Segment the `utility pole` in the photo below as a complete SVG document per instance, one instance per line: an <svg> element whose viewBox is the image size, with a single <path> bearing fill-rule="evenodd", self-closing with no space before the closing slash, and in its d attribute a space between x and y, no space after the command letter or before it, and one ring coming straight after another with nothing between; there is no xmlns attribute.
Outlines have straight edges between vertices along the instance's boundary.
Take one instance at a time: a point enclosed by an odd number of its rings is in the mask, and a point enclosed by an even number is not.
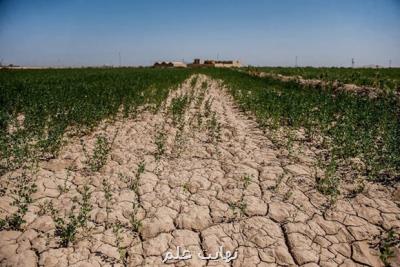
<svg viewBox="0 0 400 267"><path fill-rule="evenodd" d="M118 53L119 59L119 65L121 68L121 56L120 52Z"/></svg>
<svg viewBox="0 0 400 267"><path fill-rule="evenodd" d="M355 65L355 61L353 57L351 60L351 65L353 69Z"/></svg>
<svg viewBox="0 0 400 267"><path fill-rule="evenodd" d="M392 60L390 58L389 63L389 68L391 68L391 66Z"/></svg>
<svg viewBox="0 0 400 267"><path fill-rule="evenodd" d="M295 56L295 67L298 67L298 56Z"/></svg>

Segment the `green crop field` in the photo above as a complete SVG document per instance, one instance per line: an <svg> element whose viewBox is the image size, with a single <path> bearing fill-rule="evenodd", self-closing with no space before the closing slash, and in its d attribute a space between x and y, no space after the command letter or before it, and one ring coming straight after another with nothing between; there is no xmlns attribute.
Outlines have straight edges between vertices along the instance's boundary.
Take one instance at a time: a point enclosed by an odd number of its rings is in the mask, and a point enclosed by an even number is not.
<svg viewBox="0 0 400 267"><path fill-rule="evenodd" d="M261 71L290 76L300 76L306 79L318 79L328 81L338 81L342 83L355 84L361 86L368 86L383 89L388 91L399 90L400 86L400 68L383 68L379 69L367 68L328 68L320 67L322 68L306 67L261 67L263 68L256 68Z"/></svg>
<svg viewBox="0 0 400 267"><path fill-rule="evenodd" d="M168 236L165 241L180 231L187 233L195 229L202 229L196 235L220 224L236 229L233 225L251 229L265 219L261 227L270 227L285 245L285 225L302 224L304 220L328 227L337 222L339 231L353 233L344 226L362 221L366 230L380 225L374 221L381 212L382 225L375 250L385 264L391 260L399 235L390 227L397 224L397 207L392 197L400 181L400 107L398 97L393 94L361 95L351 91L335 90L331 87L302 83L297 80L286 81L274 76L258 76L240 69L208 68L164 69L152 68L83 68L79 69L0 69L0 233L3 237L42 229L46 236L43 242L53 250L72 249L83 243L90 247L99 246L106 238L115 237L115 253L99 257L126 266L133 261L137 251L128 249L123 241L128 238L130 246L149 242L163 243L157 236ZM172 207L191 207L189 213L179 213ZM171 231L153 236L153 228ZM99 256L108 249L89 253ZM200 199L205 206L197 205L196 199ZM365 235L357 237L364 241Z"/></svg>
<svg viewBox="0 0 400 267"><path fill-rule="evenodd" d="M126 115L133 115L139 105L150 104L156 107L164 100L172 87L176 86L189 76L189 71L185 70L145 69L125 68L117 69L54 69L32 70L0 70L0 172L21 166L28 158L54 156L62 144L62 137L67 128L72 132L89 130L95 126L103 119L115 116L119 110ZM23 114L23 125L19 125L18 117ZM18 129L10 132L10 128Z"/></svg>
<svg viewBox="0 0 400 267"><path fill-rule="evenodd" d="M247 74L229 70L216 69L207 71L209 75L223 80L233 96L243 110L249 110L256 116L261 127L272 128L283 126L293 129L304 128L309 136L320 134L325 138L324 143L330 152L329 161L332 166L336 166L338 162L342 162L354 158L360 158L366 164L363 173L376 181L388 182L393 179L399 180L400 175L400 110L397 100L392 98L380 97L376 99L371 99L343 92L335 94L328 90L316 90L310 87L302 86L295 82L284 82L271 78L252 77Z"/></svg>
<svg viewBox="0 0 400 267"><path fill-rule="evenodd" d="M1 70L0 75L0 141L1 165L2 171L19 167L30 157L46 158L54 156L62 145L64 132L72 134L89 131L103 119L111 118L120 112L126 116L134 115L137 107L147 104L156 109L168 94L170 89L178 85L196 71L188 69L184 70L172 69L138 69L132 68L110 69L87 69L7 70ZM255 114L261 127L274 128L281 126L293 128L303 128L310 137L318 133L327 139L323 142L330 150L329 161L333 164L353 158L360 158L366 165L364 174L376 180L387 181L398 179L400 170L400 134L399 107L395 99L380 97L376 99L370 99L346 93L333 94L326 90L314 90L300 85L295 82L283 82L269 78L252 77L247 74L232 70L218 69L206 69L198 71L223 80L233 96L243 109ZM351 74L349 69L321 69L322 73L332 73L332 76L346 77ZM274 69L270 70L285 74L298 74L299 69ZM374 70L364 70L362 74L374 80ZM385 70L385 75L395 76L397 69ZM303 69L304 73L317 73L316 69Z"/></svg>

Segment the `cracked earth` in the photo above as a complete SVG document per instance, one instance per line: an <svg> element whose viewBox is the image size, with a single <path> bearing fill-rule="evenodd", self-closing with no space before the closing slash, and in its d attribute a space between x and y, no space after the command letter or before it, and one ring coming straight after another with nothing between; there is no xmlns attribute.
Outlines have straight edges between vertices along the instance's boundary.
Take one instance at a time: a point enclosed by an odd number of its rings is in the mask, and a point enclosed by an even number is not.
<svg viewBox="0 0 400 267"><path fill-rule="evenodd" d="M104 122L90 135L71 138L56 159L41 162L30 175L38 188L24 218L26 222L22 231L0 231L0 266L248 266L383 266L376 246L377 238L390 229L400 229L399 190L367 182L364 191L352 197L341 196L331 205L329 198L316 190L315 173L323 172L316 167L316 154L318 149L301 141L301 133L295 145L296 153L289 157L286 149L275 145L248 115L241 112L221 83L199 74L194 87L190 78L170 95L162 109L157 114L144 109L134 118L120 118L111 122ZM87 186L90 206L86 225L77 227L75 239L66 246L61 245L61 236L56 234L56 216L67 221L71 212L77 213ZM187 260L170 260L163 264L163 257L167 251L175 252L178 245L186 249L194 255L215 253L222 245L226 250L237 251L238 258L228 263L220 260L201 260L195 256ZM88 170L88 158L95 146L98 135L105 136L111 145L105 164L97 171ZM190 102L179 122L173 120L170 109L172 100L186 95ZM0 199L1 219L15 211L11 195L7 192ZM12 181L21 173L21 169L7 174L0 179Z"/></svg>

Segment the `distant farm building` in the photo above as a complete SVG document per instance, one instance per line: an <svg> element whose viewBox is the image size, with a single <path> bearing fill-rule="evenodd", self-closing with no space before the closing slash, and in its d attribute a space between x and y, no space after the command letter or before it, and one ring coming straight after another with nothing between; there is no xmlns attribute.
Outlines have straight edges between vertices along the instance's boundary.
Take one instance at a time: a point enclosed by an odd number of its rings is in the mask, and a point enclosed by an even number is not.
<svg viewBox="0 0 400 267"><path fill-rule="evenodd" d="M177 61L159 61L161 62L156 62L153 66L153 67L160 68L186 68L187 66L187 64L183 62Z"/></svg>
<svg viewBox="0 0 400 267"><path fill-rule="evenodd" d="M188 67L224 67L228 68L235 67L241 67L241 65L240 61L236 60L221 61L217 60L206 60L194 59L193 63L189 64L188 63Z"/></svg>
<svg viewBox="0 0 400 267"><path fill-rule="evenodd" d="M208 60L194 59L193 63L187 64L181 61L159 61L154 63L153 67L158 68L177 68L196 67L215 67L224 68L241 67L241 65L240 61L236 60L221 61L219 60Z"/></svg>

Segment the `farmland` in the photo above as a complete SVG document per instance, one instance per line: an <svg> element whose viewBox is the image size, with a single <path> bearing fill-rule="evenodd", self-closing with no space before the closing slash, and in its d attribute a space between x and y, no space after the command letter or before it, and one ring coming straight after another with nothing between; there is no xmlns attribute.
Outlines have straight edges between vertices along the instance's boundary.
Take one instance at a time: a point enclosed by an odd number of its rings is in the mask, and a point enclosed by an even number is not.
<svg viewBox="0 0 400 267"><path fill-rule="evenodd" d="M162 266L166 251L174 251L180 245L194 253L187 263L191 266L203 266L215 264L212 260L200 260L222 247L239 255L230 264L234 266L278 265L282 266L357 264L371 266L391 265L399 243L400 202L400 107L397 99L388 94L372 98L268 77L253 76L241 70L209 68L201 69L169 69L127 68L104 69L87 68L81 69L0 70L0 265L41 266L96 266L104 265L125 266ZM289 68L261 68L262 71L365 85L396 91L399 79L398 70L369 70ZM182 266L173 259L168 264Z"/></svg>
<svg viewBox="0 0 400 267"><path fill-rule="evenodd" d="M162 70L155 71L143 69L109 69L105 70L97 69L61 69L59 70L3 70L0 74L0 131L1 135L0 146L2 161L0 167L0 172L11 168L18 167L29 159L54 156L61 145L63 136L67 129L71 132L84 132L91 129L103 119L114 117L120 111L126 116L132 116L139 106L148 105L156 109L167 96L171 87L176 86L189 76L188 71ZM9 131L10 127L16 130ZM19 125L22 119L23 123Z"/></svg>
<svg viewBox="0 0 400 267"><path fill-rule="evenodd" d="M330 68L298 67L264 67L256 69L274 74L279 74L287 76L300 76L305 79L318 79L332 82L336 81L347 84L353 84L361 86L367 86L382 89L389 92L397 90L400 86L400 68L382 68L378 69L370 68Z"/></svg>

